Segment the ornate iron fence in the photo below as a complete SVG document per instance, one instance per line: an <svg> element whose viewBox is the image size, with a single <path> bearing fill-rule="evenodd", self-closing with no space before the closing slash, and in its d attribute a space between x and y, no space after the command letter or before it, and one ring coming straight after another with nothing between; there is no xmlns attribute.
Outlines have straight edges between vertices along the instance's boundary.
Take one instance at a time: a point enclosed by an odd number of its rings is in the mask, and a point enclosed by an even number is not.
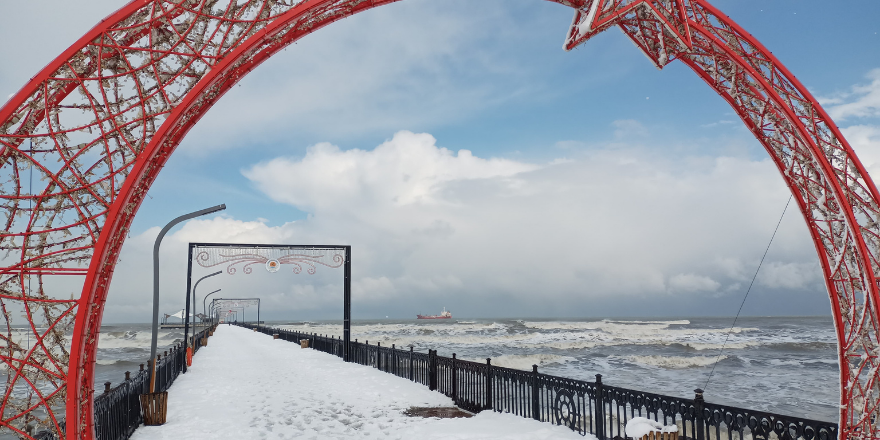
<svg viewBox="0 0 880 440"><path fill-rule="evenodd" d="M104 382L104 392L94 398L95 439L100 440L128 440L143 421L139 399L140 395L149 392L150 376L149 368L145 368L145 364L140 364L140 369L133 377L129 372L125 372L125 380L115 387L111 388L111 382ZM164 353L157 362L155 390L159 392L167 391L186 366L186 354L181 342ZM43 440L58 440L57 436L48 430L36 434L35 438ZM211 329L207 328L195 335L195 342L207 336ZM197 343L192 345L194 354L198 351L201 345Z"/></svg>
<svg viewBox="0 0 880 440"><path fill-rule="evenodd" d="M704 402L701 389L696 390L694 399L673 397L605 385L597 373L595 381L582 381L539 373L535 365L531 372L494 366L489 359L481 363L440 356L433 350L423 353L383 346L355 341L350 346L351 362L372 367L424 385L449 397L461 408L473 412L488 410L508 413L568 427L582 435L591 434L602 440L625 438L624 426L633 417L646 417L667 425L677 424L683 440L835 440L838 434L838 424ZM311 348L342 357L342 338L247 324L237 324L267 334L278 334L280 339L298 343L307 339Z"/></svg>

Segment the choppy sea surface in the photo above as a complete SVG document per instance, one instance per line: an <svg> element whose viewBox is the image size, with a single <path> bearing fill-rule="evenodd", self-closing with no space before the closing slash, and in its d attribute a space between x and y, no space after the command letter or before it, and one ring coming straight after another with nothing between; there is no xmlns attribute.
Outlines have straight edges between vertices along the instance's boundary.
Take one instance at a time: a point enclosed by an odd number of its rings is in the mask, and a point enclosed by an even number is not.
<svg viewBox="0 0 880 440"><path fill-rule="evenodd" d="M741 317L729 334L732 318L628 319L512 319L390 320L353 321L352 339L402 347L413 346L417 351L438 350L438 354L483 362L490 356L494 365L530 370L535 363L543 373L584 380L595 380L595 374L602 374L605 384L661 394L692 398L694 388L704 388L706 401L829 421L837 421L838 369L835 334L831 317ZM96 388L107 380L115 384L122 380L125 371L135 372L149 357L150 330L146 325L102 326L96 370ZM268 324L292 330L339 336L343 333L340 321L288 321ZM181 340L182 330L160 331L159 345L164 349ZM707 386L707 378L717 360L717 367ZM727 340L724 352L719 351Z"/></svg>

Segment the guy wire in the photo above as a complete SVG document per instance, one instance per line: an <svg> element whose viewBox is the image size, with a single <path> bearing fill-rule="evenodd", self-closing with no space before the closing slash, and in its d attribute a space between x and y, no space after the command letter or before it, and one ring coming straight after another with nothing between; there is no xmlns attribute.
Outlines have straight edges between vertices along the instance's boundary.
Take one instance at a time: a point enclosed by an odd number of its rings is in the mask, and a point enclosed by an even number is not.
<svg viewBox="0 0 880 440"><path fill-rule="evenodd" d="M753 277L736 315L724 341L711 371L703 388L704 392L707 389L718 363L720 362L723 352L730 337L747 298L753 286L757 276L764 261L771 245L780 226L791 200L794 195L790 195L772 235Z"/></svg>

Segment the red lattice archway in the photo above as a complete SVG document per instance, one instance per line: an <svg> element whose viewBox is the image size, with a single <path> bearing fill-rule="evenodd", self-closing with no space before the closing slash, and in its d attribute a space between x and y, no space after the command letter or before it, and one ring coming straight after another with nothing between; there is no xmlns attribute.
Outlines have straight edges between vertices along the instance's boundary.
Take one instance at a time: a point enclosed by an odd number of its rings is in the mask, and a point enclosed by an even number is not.
<svg viewBox="0 0 880 440"><path fill-rule="evenodd" d="M0 111L0 157L4 178L0 188L5 226L0 245L10 253L0 274L0 305L6 318L5 345L0 354L12 380L0 404L0 429L21 433L28 422L56 428L62 417L51 410L65 404L68 440L93 438L92 385L98 334L109 282L127 230L151 183L186 133L213 104L244 75L285 46L336 20L395 0L135 0L101 22L32 79ZM824 110L788 70L749 34L704 0L554 0L576 10L564 47L570 49L612 26L619 26L660 69L675 59L684 62L728 102L771 155L806 220L821 263L832 305L839 345L841 403L840 438L878 438L878 355L878 260L880 241L878 191L853 151ZM53 296L43 286L44 277L65 274L86 276L80 298ZM8 316L20 311L27 316L35 343L24 346L14 336ZM41 188L28 194L27 178L31 165ZM73 326L73 339L68 343L64 335ZM12 391L29 389L31 398Z"/></svg>

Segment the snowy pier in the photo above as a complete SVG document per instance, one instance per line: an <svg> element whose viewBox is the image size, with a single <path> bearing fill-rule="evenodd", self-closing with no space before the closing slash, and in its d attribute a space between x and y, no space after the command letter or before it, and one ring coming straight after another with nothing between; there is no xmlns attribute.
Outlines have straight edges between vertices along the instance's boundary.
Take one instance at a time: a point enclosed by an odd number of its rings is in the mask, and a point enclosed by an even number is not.
<svg viewBox="0 0 880 440"><path fill-rule="evenodd" d="M452 407L451 399L426 387L368 367L344 362L338 357L299 346L239 327L220 325L207 347L200 350L187 374L178 378L169 391L167 423L161 426L141 426L131 438L136 440L233 438L242 439L339 439L362 438L398 439L585 439L567 428L507 414L485 411L470 418L448 419L409 417L403 413L411 407Z"/></svg>

